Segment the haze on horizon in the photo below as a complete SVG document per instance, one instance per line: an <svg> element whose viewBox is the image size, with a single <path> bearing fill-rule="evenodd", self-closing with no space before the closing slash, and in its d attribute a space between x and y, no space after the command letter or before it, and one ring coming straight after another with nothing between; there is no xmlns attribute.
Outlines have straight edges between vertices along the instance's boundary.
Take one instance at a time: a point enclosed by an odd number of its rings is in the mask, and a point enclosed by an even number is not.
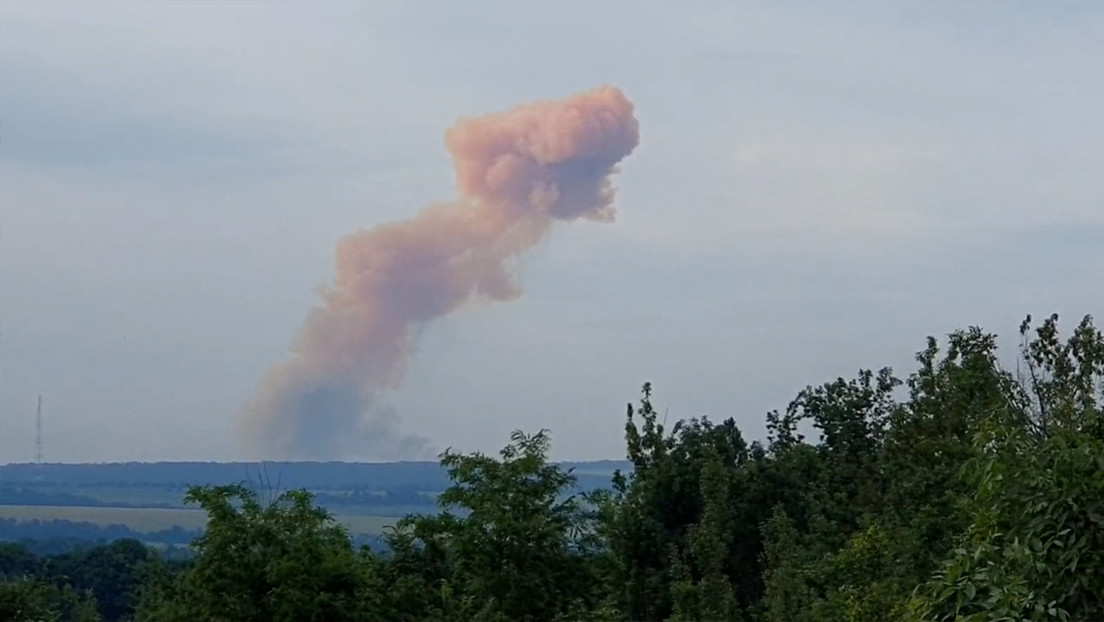
<svg viewBox="0 0 1104 622"><path fill-rule="evenodd" d="M410 217L432 201L457 196L443 131L459 119L613 83L634 103L641 142L617 177L617 222L561 226L518 262L525 295L509 304L470 305L421 333L402 387L392 395L399 431L463 450L496 450L513 429L552 429L554 459L621 458L624 407L649 380L672 417L735 417L749 438L762 436L764 412L784 406L804 385L887 364L906 374L925 336L977 324L1004 335L1008 348L1023 315L1061 313L1069 322L1104 308L1104 189L1099 176L1104 167L1104 6L1088 3L804 2L775 3L583 3L429 2L230 3L4 2L0 16L0 463L32 459L36 395L45 395L45 456L48 461L231 460L247 457L236 434L240 414L270 365L286 355L299 325L334 272L334 243L350 232Z"/></svg>

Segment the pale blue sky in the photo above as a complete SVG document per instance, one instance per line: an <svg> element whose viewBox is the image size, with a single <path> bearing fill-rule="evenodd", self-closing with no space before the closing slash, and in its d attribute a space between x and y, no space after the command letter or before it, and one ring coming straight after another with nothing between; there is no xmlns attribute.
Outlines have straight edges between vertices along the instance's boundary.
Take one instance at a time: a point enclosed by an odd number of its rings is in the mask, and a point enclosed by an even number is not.
<svg viewBox="0 0 1104 622"><path fill-rule="evenodd" d="M1064 313L1069 321L1104 308L1104 119L1104 6L1091 2L474 2L289 2L0 2L0 462L32 459L35 395L45 395L47 460L229 459L241 456L234 421L268 366L283 355L322 283L331 277L334 240L349 231L403 217L455 193L442 133L459 118L610 83L636 103L643 139L619 176L618 223L563 226L522 262L525 297L515 303L469 308L428 330L395 402L403 429L461 449L497 449L513 428L552 428L556 458L621 457L624 406L649 379L672 416L736 417L750 438L761 437L764 412L784 406L802 386L888 364L907 372L925 336L977 323L1011 337L1024 314Z"/></svg>

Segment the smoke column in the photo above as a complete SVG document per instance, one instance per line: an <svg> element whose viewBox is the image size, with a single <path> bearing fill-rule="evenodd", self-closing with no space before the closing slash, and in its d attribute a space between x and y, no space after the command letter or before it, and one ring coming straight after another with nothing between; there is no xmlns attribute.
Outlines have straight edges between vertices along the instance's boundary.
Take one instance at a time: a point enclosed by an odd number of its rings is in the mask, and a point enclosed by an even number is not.
<svg viewBox="0 0 1104 622"><path fill-rule="evenodd" d="M353 455L385 459L425 457L429 450L427 439L398 433L396 413L380 401L380 394L401 384L416 333L425 325L475 299L510 301L522 293L511 272L511 260L539 242L556 221L586 220L608 222L614 219L612 175L638 144L639 134L632 103L617 88L604 86L560 100L522 104L503 112L461 120L444 134L446 146L453 158L459 198L451 202L432 204L410 219L352 233L336 243L336 280L323 288L321 304L310 312L293 343L289 357L271 367L244 413L242 433L259 455L291 459L333 459Z"/></svg>

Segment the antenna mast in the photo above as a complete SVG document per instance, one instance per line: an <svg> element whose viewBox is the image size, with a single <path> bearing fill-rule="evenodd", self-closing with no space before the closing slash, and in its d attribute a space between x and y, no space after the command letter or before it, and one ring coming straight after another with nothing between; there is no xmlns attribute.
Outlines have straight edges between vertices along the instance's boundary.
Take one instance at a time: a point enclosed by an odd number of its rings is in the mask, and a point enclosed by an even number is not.
<svg viewBox="0 0 1104 622"><path fill-rule="evenodd" d="M42 464L43 454L42 421L42 396L39 394L36 417L35 438L35 464Z"/></svg>

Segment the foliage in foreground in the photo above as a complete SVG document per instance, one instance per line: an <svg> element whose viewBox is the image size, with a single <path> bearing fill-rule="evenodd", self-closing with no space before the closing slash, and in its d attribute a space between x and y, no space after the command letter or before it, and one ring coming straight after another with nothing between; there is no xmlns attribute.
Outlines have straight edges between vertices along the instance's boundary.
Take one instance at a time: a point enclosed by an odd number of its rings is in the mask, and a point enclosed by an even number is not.
<svg viewBox="0 0 1104 622"><path fill-rule="evenodd" d="M1032 330L1030 318L1021 327L1022 344L1014 373L998 364L996 337L974 328L951 334L944 348L933 338L917 356L918 369L903 379L887 368L806 388L784 410L767 414L768 440L747 443L734 421L682 420L667 431L652 405L652 387L646 384L639 404L628 408L625 432L631 472L615 474L611 489L573 496L573 473L548 462L549 435L515 433L499 455L443 453L452 485L439 497L440 514L407 516L387 536L388 554L355 549L347 533L302 490L266 500L244 486L194 488L187 499L205 509L211 519L190 566L173 568L154 557L122 567L140 569L141 583L133 590L102 590L108 599L126 593L125 602L97 603L102 619L247 621L256 620L727 620L751 622L826 622L1054 620L1104 620L1104 339L1088 317L1064 340L1053 316ZM0 611L9 619L92 620L95 594L76 591L71 580L46 581L23 570L0 589Z"/></svg>

